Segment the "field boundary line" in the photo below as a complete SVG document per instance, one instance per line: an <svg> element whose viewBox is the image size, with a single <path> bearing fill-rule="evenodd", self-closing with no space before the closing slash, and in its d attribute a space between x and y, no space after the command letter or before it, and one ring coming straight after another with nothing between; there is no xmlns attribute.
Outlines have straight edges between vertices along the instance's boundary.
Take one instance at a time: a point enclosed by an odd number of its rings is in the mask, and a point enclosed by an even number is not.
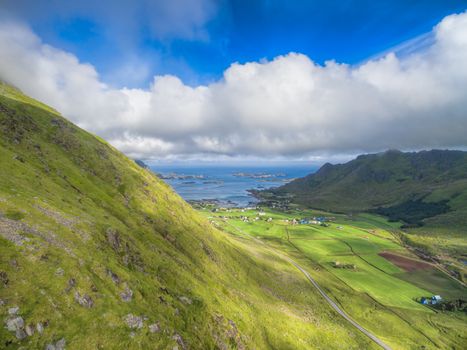
<svg viewBox="0 0 467 350"><path fill-rule="evenodd" d="M269 248L277 255L283 259L287 261L296 267L299 271L303 273L308 280L318 291L320 294L333 309L353 326L369 338L375 343L385 350L392 350L392 348L377 337L369 331L354 320L338 305L333 301L319 285L304 268L292 259L283 253L272 247L261 240L244 232L243 230L239 228L234 225L229 224L242 234L252 238L252 239Z"/></svg>

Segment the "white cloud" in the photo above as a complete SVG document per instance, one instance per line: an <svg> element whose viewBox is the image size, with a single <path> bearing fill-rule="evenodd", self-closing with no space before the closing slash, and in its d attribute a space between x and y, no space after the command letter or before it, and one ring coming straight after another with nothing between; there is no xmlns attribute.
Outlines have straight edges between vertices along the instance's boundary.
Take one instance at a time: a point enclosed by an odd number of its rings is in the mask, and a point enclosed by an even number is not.
<svg viewBox="0 0 467 350"><path fill-rule="evenodd" d="M351 153L382 150L388 148L416 149L438 147L467 147L467 13L446 17L433 31L433 45L399 59L393 52L355 67L330 61L322 67L303 54L291 53L266 62L234 63L224 73L223 79L206 86L189 87L175 76L156 76L149 89L113 89L102 83L93 66L80 63L75 56L46 45L29 28L13 23L5 23L0 26L0 76L31 95L53 106L79 125L104 137L127 154L147 158L219 154L236 156L271 157L284 156L299 157L329 153Z"/></svg>

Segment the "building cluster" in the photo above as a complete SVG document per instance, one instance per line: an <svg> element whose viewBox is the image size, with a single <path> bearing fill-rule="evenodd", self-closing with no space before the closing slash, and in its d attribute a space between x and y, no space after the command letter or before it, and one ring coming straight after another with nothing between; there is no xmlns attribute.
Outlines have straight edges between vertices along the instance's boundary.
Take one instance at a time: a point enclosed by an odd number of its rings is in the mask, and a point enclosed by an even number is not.
<svg viewBox="0 0 467 350"><path fill-rule="evenodd" d="M442 300L441 296L437 295L433 295L432 297L422 297L420 301L421 304L428 305L435 305L441 302Z"/></svg>
<svg viewBox="0 0 467 350"><path fill-rule="evenodd" d="M328 222L333 218L321 217L315 217L311 218L295 218L290 220L285 218L284 222L289 224L296 225L304 225L311 224L325 226L329 226Z"/></svg>

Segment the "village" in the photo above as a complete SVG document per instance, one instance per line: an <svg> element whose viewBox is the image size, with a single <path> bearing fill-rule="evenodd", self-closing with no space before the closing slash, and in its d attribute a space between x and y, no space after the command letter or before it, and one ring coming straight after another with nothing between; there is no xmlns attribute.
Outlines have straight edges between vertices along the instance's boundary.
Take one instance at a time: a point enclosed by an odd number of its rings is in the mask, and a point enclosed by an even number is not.
<svg viewBox="0 0 467 350"><path fill-rule="evenodd" d="M219 207L213 207L210 212L219 214L224 212L229 214L228 216L220 215L216 215L217 218L227 221L230 219L240 220L245 223L261 221L272 222L274 220L272 216L268 216L266 212L260 207L231 208ZM303 217L274 219L288 225L317 225L325 227L329 227L331 222L335 219L334 217L318 216L311 217ZM230 215L233 213L238 213L241 215ZM342 226L337 226L337 229L342 229ZM253 215L247 215L254 211Z"/></svg>

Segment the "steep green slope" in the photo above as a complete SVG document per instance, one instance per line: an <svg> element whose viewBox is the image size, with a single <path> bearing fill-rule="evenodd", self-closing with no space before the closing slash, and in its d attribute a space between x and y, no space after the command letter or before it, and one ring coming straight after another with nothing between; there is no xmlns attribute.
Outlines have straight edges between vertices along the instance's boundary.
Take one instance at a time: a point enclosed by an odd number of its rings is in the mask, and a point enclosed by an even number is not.
<svg viewBox="0 0 467 350"><path fill-rule="evenodd" d="M67 349L215 349L238 349L373 348L373 344L325 305L300 272L262 246L217 231L156 176L127 158L103 141L71 124L53 110L2 83L0 89L0 317L5 326L0 328L0 348L13 349L22 348L43 349L50 344L61 350L65 342Z"/></svg>
<svg viewBox="0 0 467 350"><path fill-rule="evenodd" d="M296 180L279 188L263 192L263 198L272 193L277 196L292 196L292 201L312 207L329 210L344 212L375 211L392 219L404 221L409 226L422 226L427 223L432 226L467 225L467 152L433 150L410 153L393 151L377 154L363 155L345 164L332 165L328 163L321 167L318 172Z"/></svg>

